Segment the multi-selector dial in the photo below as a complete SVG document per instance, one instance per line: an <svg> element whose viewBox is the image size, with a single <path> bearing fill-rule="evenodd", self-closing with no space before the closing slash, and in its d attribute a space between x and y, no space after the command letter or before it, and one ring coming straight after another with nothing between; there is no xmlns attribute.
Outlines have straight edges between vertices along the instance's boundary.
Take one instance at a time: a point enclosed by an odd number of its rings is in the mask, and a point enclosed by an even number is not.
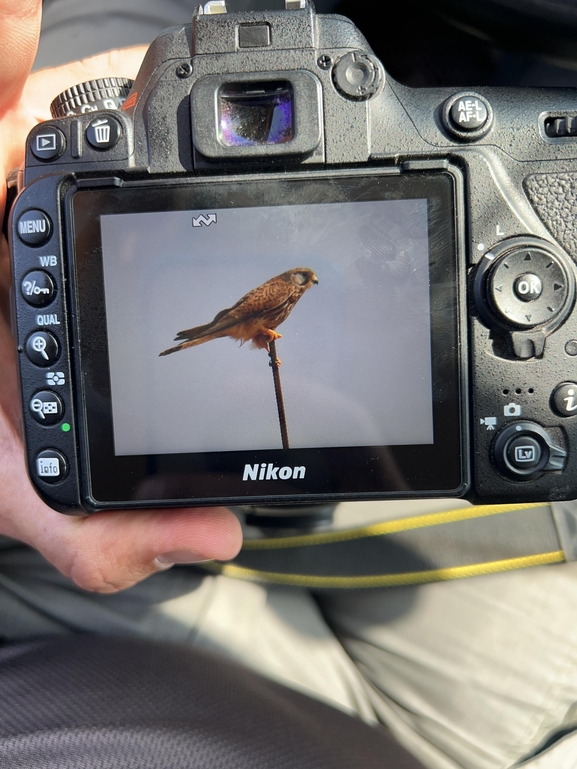
<svg viewBox="0 0 577 769"><path fill-rule="evenodd" d="M498 245L485 255L478 266L474 287L475 300L482 320L490 327L497 328L512 338L515 353L521 358L542 354L545 338L564 322L573 305L575 294L575 279L573 269L562 252L551 244L536 238L525 237L511 239ZM532 343L523 345L523 341Z"/></svg>

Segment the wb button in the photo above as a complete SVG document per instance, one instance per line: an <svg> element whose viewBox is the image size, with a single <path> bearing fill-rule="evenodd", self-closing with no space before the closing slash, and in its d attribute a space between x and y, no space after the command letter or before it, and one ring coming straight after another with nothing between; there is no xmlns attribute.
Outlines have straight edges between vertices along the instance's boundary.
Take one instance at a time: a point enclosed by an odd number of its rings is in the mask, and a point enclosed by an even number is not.
<svg viewBox="0 0 577 769"><path fill-rule="evenodd" d="M542 449L540 444L535 438L525 435L514 438L509 444L507 448L507 459L512 466L521 470L529 470L538 466L542 457Z"/></svg>

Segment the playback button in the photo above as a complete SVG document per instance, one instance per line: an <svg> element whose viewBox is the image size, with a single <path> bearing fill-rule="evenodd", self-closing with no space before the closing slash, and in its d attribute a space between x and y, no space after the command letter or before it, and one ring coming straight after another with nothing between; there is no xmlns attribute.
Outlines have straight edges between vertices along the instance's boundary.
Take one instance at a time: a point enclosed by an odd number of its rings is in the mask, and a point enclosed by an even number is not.
<svg viewBox="0 0 577 769"><path fill-rule="evenodd" d="M43 162L50 162L60 157L64 151L66 144L65 138L62 132L57 128L50 126L43 126L31 134L29 141L29 146L34 157Z"/></svg>
<svg viewBox="0 0 577 769"><path fill-rule="evenodd" d="M63 480L68 474L68 464L66 459L62 453L54 449L47 449L40 452L37 456L35 462L35 468L37 477L47 483L57 483Z"/></svg>

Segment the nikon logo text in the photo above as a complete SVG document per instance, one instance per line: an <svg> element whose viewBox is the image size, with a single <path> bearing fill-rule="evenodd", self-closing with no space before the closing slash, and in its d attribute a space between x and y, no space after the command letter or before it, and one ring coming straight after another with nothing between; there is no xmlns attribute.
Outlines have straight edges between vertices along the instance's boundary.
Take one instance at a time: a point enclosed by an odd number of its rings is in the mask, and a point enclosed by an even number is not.
<svg viewBox="0 0 577 769"><path fill-rule="evenodd" d="M304 478L306 470L305 466L295 467L287 467L289 466L280 467L276 466L271 463L256 464L252 465L246 464L244 468L243 477L242 481L254 480L283 480Z"/></svg>

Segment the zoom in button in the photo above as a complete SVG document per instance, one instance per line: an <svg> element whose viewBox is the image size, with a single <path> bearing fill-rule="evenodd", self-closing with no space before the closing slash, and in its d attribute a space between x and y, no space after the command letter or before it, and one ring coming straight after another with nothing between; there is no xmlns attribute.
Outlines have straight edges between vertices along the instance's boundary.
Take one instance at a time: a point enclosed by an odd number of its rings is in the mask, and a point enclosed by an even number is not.
<svg viewBox="0 0 577 769"><path fill-rule="evenodd" d="M51 365L58 359L60 351L58 341L50 332L44 331L37 331L30 335L27 340L25 347L26 355L33 364L40 367L47 367Z"/></svg>

